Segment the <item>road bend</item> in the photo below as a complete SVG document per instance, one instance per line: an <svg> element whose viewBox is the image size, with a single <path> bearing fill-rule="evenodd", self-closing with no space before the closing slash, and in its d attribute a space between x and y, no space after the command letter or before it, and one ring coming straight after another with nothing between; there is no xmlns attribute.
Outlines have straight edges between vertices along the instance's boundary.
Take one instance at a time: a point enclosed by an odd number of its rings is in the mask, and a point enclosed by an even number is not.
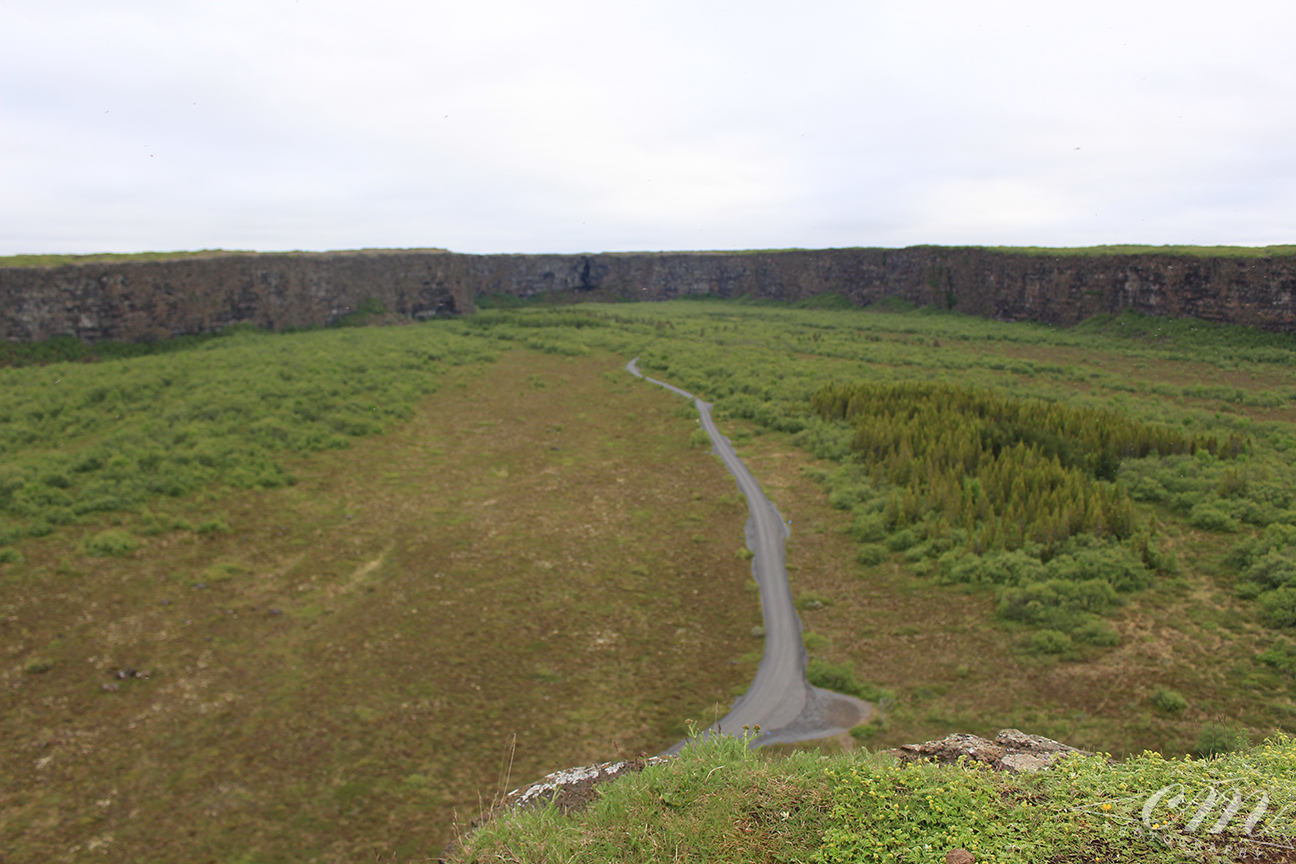
<svg viewBox="0 0 1296 864"><path fill-rule="evenodd" d="M761 730L751 747L817 739L841 734L871 717L875 708L864 700L809 685L806 675L807 658L802 636L802 624L795 607L786 569L785 542L791 529L727 440L718 430L711 415L712 405L677 387L641 374L635 358L627 364L626 371L691 400L699 411L700 423L712 440L713 450L734 477L750 508L745 530L747 547L753 552L752 573L759 587L765 631L765 650L751 686L731 707L729 713L702 733L703 737L715 734L742 735L744 728ZM679 742L665 753L677 753L686 742Z"/></svg>

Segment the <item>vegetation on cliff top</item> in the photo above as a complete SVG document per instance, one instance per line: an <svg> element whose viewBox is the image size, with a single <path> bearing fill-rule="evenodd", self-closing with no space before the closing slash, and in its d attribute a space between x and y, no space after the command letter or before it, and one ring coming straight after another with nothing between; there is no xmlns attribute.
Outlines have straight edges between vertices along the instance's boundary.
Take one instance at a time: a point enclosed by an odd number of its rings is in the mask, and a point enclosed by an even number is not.
<svg viewBox="0 0 1296 864"><path fill-rule="evenodd" d="M963 764L897 766L885 754L843 754L829 759L809 751L771 759L746 749L737 738L719 738L691 743L677 758L603 785L587 808L566 816L553 805L502 813L465 838L449 860L461 864L501 861L736 862L812 862L827 864L943 864L950 849L968 849L979 864L1025 864L1083 862L1158 864L1244 860L1254 862L1287 862L1296 836L1296 744L1280 735L1257 748L1208 759L1169 760L1150 752L1116 763L1099 756L1071 755L1036 775L1010 775Z"/></svg>
<svg viewBox="0 0 1296 864"><path fill-rule="evenodd" d="M952 247L926 246L913 248L984 249L988 251L1037 256L1066 257L1070 256L1093 257L1109 255L1173 255L1199 257L1249 258L1289 256L1296 255L1296 245L1252 246L1205 246L1124 244L1086 247ZM369 254L412 252L447 252L451 250L436 248L392 249L333 250L323 252L304 252L300 250L276 252L212 249L190 251L70 254L65 253L0 255L0 267L37 267L46 268L77 264L159 261L192 258L205 258L234 255ZM812 252L821 250L799 248L639 252L629 251L598 253L616 255L741 255L789 252Z"/></svg>
<svg viewBox="0 0 1296 864"><path fill-rule="evenodd" d="M1233 258L1283 257L1296 255L1296 245L1246 246L1212 246L1115 244L1086 247L981 247L991 251L1038 256L1066 257L1071 256L1093 257L1113 255L1158 255Z"/></svg>

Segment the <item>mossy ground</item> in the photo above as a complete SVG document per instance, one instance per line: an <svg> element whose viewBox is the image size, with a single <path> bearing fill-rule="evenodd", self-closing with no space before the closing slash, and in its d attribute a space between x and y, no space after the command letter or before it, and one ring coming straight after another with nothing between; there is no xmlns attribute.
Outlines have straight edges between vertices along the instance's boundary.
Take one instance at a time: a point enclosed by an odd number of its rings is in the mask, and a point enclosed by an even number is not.
<svg viewBox="0 0 1296 864"><path fill-rule="evenodd" d="M104 529L131 532L139 516L126 512L19 545L25 563L2 565L0 608L9 664L4 673L0 857L7 861L81 860L93 851L117 861L352 861L396 853L403 860L437 853L456 815L465 821L505 783L500 770L515 734L514 780L622 753L657 753L683 736L686 717L711 717L746 671L729 662L752 649L759 609L741 589L747 564L735 557L747 513L722 465L687 443L694 425L671 395L631 380L616 357L565 359L517 349L495 363L452 371L397 432L355 442L351 449L291 460L296 486L259 492L213 489L178 506L188 523L220 522L221 530L150 535L123 557L88 557L79 541ZM125 667L152 672L148 679L113 677ZM50 665L44 672L23 671L36 655Z"/></svg>

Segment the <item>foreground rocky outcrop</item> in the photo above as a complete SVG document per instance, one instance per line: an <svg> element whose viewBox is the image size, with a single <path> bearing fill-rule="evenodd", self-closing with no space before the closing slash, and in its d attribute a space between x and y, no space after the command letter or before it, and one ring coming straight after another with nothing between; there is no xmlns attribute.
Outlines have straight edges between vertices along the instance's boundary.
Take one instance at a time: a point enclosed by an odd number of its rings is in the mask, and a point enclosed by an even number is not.
<svg viewBox="0 0 1296 864"><path fill-rule="evenodd" d="M1150 314L1198 318L1288 332L1296 331L1296 256L1212 257L1177 254L1093 255L1026 254L973 247L918 247L899 249L837 249L742 252L612 253L576 255L464 255L441 250L372 250L326 253L229 253L164 260L73 264L55 267L0 267L0 338L21 342L69 334L90 341L109 339L137 340L208 331L243 322L276 329L326 325L351 313L372 297L390 311L413 319L473 312L476 297L504 295L526 298L552 294L591 299L665 300L684 295L748 296L796 301L822 293L838 293L863 306L891 297L1007 320L1034 320L1067 326L1095 314L1132 309Z"/></svg>

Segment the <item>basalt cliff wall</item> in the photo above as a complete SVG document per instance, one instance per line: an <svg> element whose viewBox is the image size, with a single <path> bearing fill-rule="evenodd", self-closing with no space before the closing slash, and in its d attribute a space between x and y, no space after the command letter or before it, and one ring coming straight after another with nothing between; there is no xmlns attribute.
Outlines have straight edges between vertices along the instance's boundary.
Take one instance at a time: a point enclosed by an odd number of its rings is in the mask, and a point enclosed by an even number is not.
<svg viewBox="0 0 1296 864"><path fill-rule="evenodd" d="M1158 254L1087 256L1012 253L973 247L911 247L903 249L844 249L747 252L611 253L580 255L468 255L435 250L237 254L167 260L0 269L0 338L23 342L70 334L89 341L113 339L137 340L208 331L243 322L276 329L325 325L345 316L372 297L390 311L418 319L473 312L476 297L500 295L601 299L664 300L686 295L751 296L795 301L826 292L842 294L862 306L890 297L1006 320L1038 320L1066 327L1094 314L1132 309L1155 315L1197 318L1287 332L1296 331L1296 256L1222 257Z"/></svg>

